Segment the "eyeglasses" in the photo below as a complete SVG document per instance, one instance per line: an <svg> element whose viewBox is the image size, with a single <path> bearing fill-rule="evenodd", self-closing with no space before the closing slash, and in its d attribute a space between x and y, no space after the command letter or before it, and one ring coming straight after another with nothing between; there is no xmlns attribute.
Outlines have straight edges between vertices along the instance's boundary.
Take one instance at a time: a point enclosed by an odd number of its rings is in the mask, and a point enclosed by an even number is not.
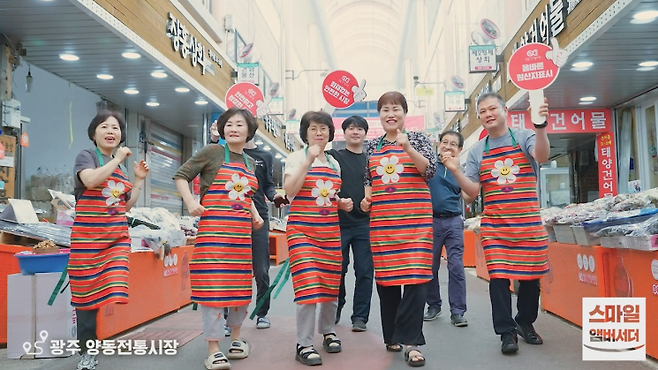
<svg viewBox="0 0 658 370"><path fill-rule="evenodd" d="M459 147L458 143L445 141L441 141L441 144L445 146L448 146L454 148L459 148Z"/></svg>

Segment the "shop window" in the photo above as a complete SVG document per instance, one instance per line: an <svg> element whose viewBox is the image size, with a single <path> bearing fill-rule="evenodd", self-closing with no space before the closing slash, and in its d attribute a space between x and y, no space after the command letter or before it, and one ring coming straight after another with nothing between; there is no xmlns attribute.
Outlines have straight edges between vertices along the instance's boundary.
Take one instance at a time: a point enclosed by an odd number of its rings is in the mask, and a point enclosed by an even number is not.
<svg viewBox="0 0 658 370"><path fill-rule="evenodd" d="M626 109L618 112L617 119L619 129L617 137L617 144L619 159L619 193L630 193L638 191L641 186L640 181L641 177L640 162L640 154L642 150L639 143L640 132L637 117L632 109Z"/></svg>
<svg viewBox="0 0 658 370"><path fill-rule="evenodd" d="M648 161L648 166L646 167L648 174L647 182L648 188L658 187L658 145L656 119L656 108L654 104L642 108L642 118L645 122L644 129L645 127L644 136L647 141L645 155Z"/></svg>
<svg viewBox="0 0 658 370"><path fill-rule="evenodd" d="M628 188L628 192L633 192L658 187L658 134L656 101L652 101L639 107L636 111L635 121L637 122L634 132L636 136L633 145L635 149L634 157L630 164Z"/></svg>

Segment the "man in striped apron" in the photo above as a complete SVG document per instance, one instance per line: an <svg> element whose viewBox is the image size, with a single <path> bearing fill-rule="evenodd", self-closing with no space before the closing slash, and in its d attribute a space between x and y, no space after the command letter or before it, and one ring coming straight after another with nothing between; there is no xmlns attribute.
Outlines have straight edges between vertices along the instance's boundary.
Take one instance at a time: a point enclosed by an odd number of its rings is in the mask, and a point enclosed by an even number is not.
<svg viewBox="0 0 658 370"><path fill-rule="evenodd" d="M484 210L481 223L481 239L490 278L490 294L494 329L501 337L503 354L518 352L517 334L521 335L528 344L542 344L543 340L536 332L533 325L537 317L539 305L540 278L548 272L547 253L547 235L541 221L537 192L538 163L547 162L550 152L550 144L545 130L546 124L535 125L535 130L508 128L506 122L507 109L503 98L496 93L487 93L480 96L477 103L480 122L487 131L488 136L473 146L469 152L465 172L460 169L459 158L446 153L440 159L454 175L463 191L470 197L477 197L482 186L484 194ZM517 315L512 319L510 279L519 280ZM539 108L539 114L548 118L548 105L545 101Z"/></svg>

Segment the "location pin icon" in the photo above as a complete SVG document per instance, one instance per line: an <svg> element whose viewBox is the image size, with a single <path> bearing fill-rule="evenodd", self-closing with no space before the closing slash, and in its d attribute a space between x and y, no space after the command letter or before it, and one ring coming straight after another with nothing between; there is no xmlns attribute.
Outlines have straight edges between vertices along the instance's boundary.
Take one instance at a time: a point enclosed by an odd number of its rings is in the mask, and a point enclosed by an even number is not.
<svg viewBox="0 0 658 370"><path fill-rule="evenodd" d="M32 347L31 343L27 342L24 342L22 346L24 350L25 354L31 354L30 352L32 348Z"/></svg>

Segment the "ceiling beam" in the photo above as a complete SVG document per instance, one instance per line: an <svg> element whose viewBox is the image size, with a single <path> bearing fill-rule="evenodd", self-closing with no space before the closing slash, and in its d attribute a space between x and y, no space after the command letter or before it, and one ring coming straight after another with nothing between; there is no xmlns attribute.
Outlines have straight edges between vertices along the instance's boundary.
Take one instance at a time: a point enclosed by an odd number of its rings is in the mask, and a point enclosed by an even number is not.
<svg viewBox="0 0 658 370"><path fill-rule="evenodd" d="M414 8L416 4L416 0L408 0L407 7L405 12L403 30L399 40L399 45L398 49L396 66L397 76L397 88L401 90L404 86L404 60L405 52L410 31L413 19L415 18Z"/></svg>

